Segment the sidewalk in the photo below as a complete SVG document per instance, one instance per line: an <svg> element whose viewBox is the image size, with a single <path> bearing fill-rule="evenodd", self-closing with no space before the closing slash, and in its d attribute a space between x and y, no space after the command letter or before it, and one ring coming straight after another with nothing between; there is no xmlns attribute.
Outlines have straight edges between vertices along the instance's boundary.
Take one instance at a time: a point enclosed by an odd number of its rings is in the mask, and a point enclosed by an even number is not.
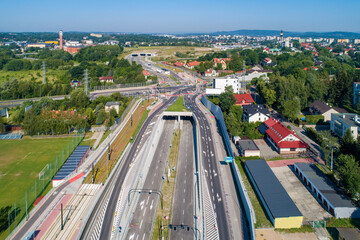
<svg viewBox="0 0 360 240"><path fill-rule="evenodd" d="M217 128L216 121L212 114L197 100L196 102L201 110L205 115L207 119L210 124L211 130L215 144L215 153L217 157L218 161L218 166L220 171L220 175L222 182L224 196L226 204L225 205L227 213L229 219L231 234L234 239L243 239L243 235L242 230L246 228L243 227L243 221L241 213L240 202L237 196L237 194L233 180L231 170L228 164L221 164L224 160L226 156L225 148L223 144L222 138L219 133Z"/></svg>

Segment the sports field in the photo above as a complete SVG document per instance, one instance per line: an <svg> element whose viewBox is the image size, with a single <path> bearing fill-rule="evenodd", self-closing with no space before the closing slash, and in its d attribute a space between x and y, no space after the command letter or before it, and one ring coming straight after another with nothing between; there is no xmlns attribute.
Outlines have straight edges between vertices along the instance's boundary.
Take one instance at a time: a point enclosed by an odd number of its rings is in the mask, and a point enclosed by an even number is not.
<svg viewBox="0 0 360 240"><path fill-rule="evenodd" d="M39 172L43 169L45 165L54 160L57 154L65 148L72 138L56 138L36 139L32 139L28 137L24 137L22 140L0 140L0 208L12 204L25 194L25 192L38 176Z"/></svg>

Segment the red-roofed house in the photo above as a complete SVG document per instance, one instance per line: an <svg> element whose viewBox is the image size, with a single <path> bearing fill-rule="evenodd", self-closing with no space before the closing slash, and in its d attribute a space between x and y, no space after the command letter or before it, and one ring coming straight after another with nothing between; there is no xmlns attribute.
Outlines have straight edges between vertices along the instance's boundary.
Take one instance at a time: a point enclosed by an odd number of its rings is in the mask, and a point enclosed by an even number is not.
<svg viewBox="0 0 360 240"><path fill-rule="evenodd" d="M271 66L272 62L272 59L271 59L267 57L267 59L266 57L263 61L263 65L267 66Z"/></svg>
<svg viewBox="0 0 360 240"><path fill-rule="evenodd" d="M225 70L227 68L226 61L230 61L232 59L228 58L215 58L213 59L214 65L214 67L217 67L217 65L219 62L222 66L222 70Z"/></svg>
<svg viewBox="0 0 360 240"><path fill-rule="evenodd" d="M292 131L286 127L280 122L277 122L270 127L266 130L266 134L267 138L269 141L276 149L280 154L284 154L295 153L304 152L308 149L308 144L304 142Z"/></svg>
<svg viewBox="0 0 360 240"><path fill-rule="evenodd" d="M151 73L148 71L147 70L143 70L142 73L145 77L147 80L148 76L151 76Z"/></svg>
<svg viewBox="0 0 360 240"><path fill-rule="evenodd" d="M190 69L192 69L196 66L199 66L200 64L200 62L196 61L192 61L194 62L189 62L184 66Z"/></svg>
<svg viewBox="0 0 360 240"><path fill-rule="evenodd" d="M267 129L268 129L278 122L280 122L277 119L273 118L269 118L269 119L265 121L260 125L258 129L259 129L260 132L264 135L265 135Z"/></svg>
<svg viewBox="0 0 360 240"><path fill-rule="evenodd" d="M242 106L245 105L253 104L254 102L253 98L252 98L251 94L234 94L235 100L236 98L236 103L234 104Z"/></svg>
<svg viewBox="0 0 360 240"><path fill-rule="evenodd" d="M114 77L110 76L102 76L104 77L99 77L100 82L113 83Z"/></svg>
<svg viewBox="0 0 360 240"><path fill-rule="evenodd" d="M176 61L174 64L174 66L181 67L185 66L184 65L184 63L182 62Z"/></svg>

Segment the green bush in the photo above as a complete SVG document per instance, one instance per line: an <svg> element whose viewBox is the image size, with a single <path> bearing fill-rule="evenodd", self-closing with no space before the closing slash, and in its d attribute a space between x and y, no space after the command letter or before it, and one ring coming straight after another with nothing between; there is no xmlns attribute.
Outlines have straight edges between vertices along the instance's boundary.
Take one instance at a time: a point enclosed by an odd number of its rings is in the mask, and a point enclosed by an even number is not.
<svg viewBox="0 0 360 240"><path fill-rule="evenodd" d="M319 144L323 143L322 142L322 138L314 129L309 127L310 128L306 128L306 132L307 136L311 138L313 140Z"/></svg>
<svg viewBox="0 0 360 240"><path fill-rule="evenodd" d="M324 122L324 116L320 115L306 115L305 117L305 121L310 124L316 124Z"/></svg>

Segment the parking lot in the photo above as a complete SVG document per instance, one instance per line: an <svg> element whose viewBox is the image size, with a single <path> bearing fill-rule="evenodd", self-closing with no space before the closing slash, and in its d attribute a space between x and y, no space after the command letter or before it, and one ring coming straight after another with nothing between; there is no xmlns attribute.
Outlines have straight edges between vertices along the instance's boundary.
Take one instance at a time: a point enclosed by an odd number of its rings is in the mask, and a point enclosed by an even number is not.
<svg viewBox="0 0 360 240"><path fill-rule="evenodd" d="M273 167L271 168L274 173L291 198L299 209L302 214L303 214L305 222L312 221L316 221L323 220L332 216L325 210L317 201L303 184L293 172L293 165L288 166L278 167Z"/></svg>
<svg viewBox="0 0 360 240"><path fill-rule="evenodd" d="M269 159L278 157L281 155L277 152L271 147L269 145L265 140L261 139L256 139L258 140L254 140L255 144L257 145L260 150L260 156L265 159Z"/></svg>

